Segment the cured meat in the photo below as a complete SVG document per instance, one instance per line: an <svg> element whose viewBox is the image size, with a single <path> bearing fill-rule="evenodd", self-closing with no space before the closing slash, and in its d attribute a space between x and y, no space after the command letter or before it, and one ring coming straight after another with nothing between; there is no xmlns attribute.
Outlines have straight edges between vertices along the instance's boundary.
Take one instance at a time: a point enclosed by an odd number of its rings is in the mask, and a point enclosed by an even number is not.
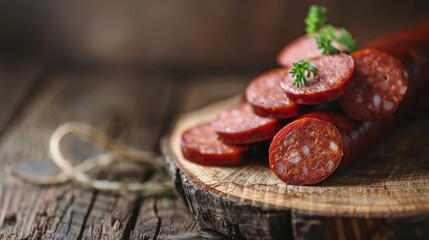
<svg viewBox="0 0 429 240"><path fill-rule="evenodd" d="M192 162L203 165L218 166L232 166L242 164L245 154L249 151L249 146L245 145L228 145L221 141L216 133L212 128L210 123L203 123L187 130L182 134L181 147L184 158Z"/></svg>
<svg viewBox="0 0 429 240"><path fill-rule="evenodd" d="M341 134L331 123L322 121L315 119L302 118L293 122L285 127L275 136L269 150L269 161L270 167L280 180L288 184L307 185L318 183L331 174L337 166L341 160L343 143Z"/></svg>
<svg viewBox="0 0 429 240"><path fill-rule="evenodd" d="M322 50L318 49L316 42L313 36L304 35L287 45L281 50L277 56L277 61L279 65L284 66L292 66L293 63L302 60L306 60L310 58L322 55Z"/></svg>
<svg viewBox="0 0 429 240"><path fill-rule="evenodd" d="M343 53L333 55L324 55L313 59L311 62L314 66L318 68L318 74L316 77L312 76L308 79L308 85L299 88L293 85L294 79L291 74L287 75L282 82L282 86L286 93L289 99L299 104L303 104L312 105L324 103L334 100L344 94L346 85L349 81L354 71L354 62L351 56Z"/></svg>
<svg viewBox="0 0 429 240"><path fill-rule="evenodd" d="M386 118L394 113L404 97L407 90L408 82L408 74L401 62L392 56L379 50L371 49L363 49L352 54L355 64L355 70L346 92L339 100L342 109L351 117L359 121L372 121Z"/></svg>
<svg viewBox="0 0 429 240"><path fill-rule="evenodd" d="M416 109L424 108L427 104L427 98L426 96L429 92L429 83L428 79L429 75L429 22L428 22L409 30L396 33L375 40L367 44L366 47L371 48L378 49L391 55L398 59L403 65L407 71L409 80L406 94L396 113L394 113L395 119L405 119L411 115L416 115ZM410 109L404 114L402 109Z"/></svg>
<svg viewBox="0 0 429 240"><path fill-rule="evenodd" d="M297 116L300 112L299 106L288 98L280 86L283 79L289 74L290 68L281 68L272 70L259 76L250 83L245 92L247 100L253 107L255 113L261 116L282 119Z"/></svg>
<svg viewBox="0 0 429 240"><path fill-rule="evenodd" d="M364 150L368 147L371 142L370 137L374 138L375 135L366 135L368 130L374 126L374 123L365 123L359 124L342 113L326 111L320 111L307 114L287 125L276 134L269 148L269 163L270 167L279 179L289 184L300 185L312 185L320 182L327 178L337 169L347 166ZM380 127L379 131L384 130Z"/></svg>
<svg viewBox="0 0 429 240"><path fill-rule="evenodd" d="M428 102L429 98L428 90L429 85L427 79L429 75L429 34L420 34L419 27L416 32L412 31L394 35L377 41L371 47L378 47L394 56L404 64L409 74L409 88L401 104L393 115L382 120L369 122L357 122L341 112L315 112L304 115L284 127L274 138L270 146L269 153L270 166L274 173L283 181L290 184L305 185L317 184L327 178L334 172L350 164L376 141L388 133L391 129L421 113L429 110ZM427 28L424 32L429 33Z"/></svg>
<svg viewBox="0 0 429 240"><path fill-rule="evenodd" d="M429 71L429 22L408 31L399 32L394 34L377 39L367 44L366 47L381 50L391 55L399 60L403 65L407 71L409 76L409 80L408 89L406 95L411 97L420 88L428 86L429 82L427 78Z"/></svg>
<svg viewBox="0 0 429 240"><path fill-rule="evenodd" d="M301 60L307 60L314 57L321 56L322 54L322 50L318 49L316 41L314 36L304 35L287 45L281 50L277 56L277 61L279 65L284 66L292 66L292 64ZM333 46L342 52L346 51L342 46L333 42Z"/></svg>
<svg viewBox="0 0 429 240"><path fill-rule="evenodd" d="M277 119L261 117L255 114L249 103L241 103L219 114L216 119L211 123L214 130L224 142L232 144L245 144L263 141L272 138L282 126Z"/></svg>

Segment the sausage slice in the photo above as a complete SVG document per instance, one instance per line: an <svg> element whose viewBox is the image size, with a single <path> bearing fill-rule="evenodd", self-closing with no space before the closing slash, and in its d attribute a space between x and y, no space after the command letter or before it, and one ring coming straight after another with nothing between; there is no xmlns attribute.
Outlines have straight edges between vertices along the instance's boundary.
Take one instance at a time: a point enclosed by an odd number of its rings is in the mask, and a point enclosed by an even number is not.
<svg viewBox="0 0 429 240"><path fill-rule="evenodd" d="M269 163L270 167L280 180L288 184L303 185L312 185L320 182L332 174L339 165L343 155L343 136L333 123L310 117L303 117L292 122L279 131L274 138L269 149Z"/></svg>
<svg viewBox="0 0 429 240"><path fill-rule="evenodd" d="M312 60L311 64L318 68L318 74L316 77L312 76L308 79L308 85L299 88L292 84L296 80L290 73L285 77L282 83L282 86L289 99L299 104L314 105L329 102L339 97L344 94L346 90L346 86L354 72L354 62L351 56L343 53L333 55L323 55Z"/></svg>
<svg viewBox="0 0 429 240"><path fill-rule="evenodd" d="M245 144L263 141L264 140L271 139L281 127L279 120L271 118L262 117L255 114L249 103L241 103L219 114L216 119L211 123L214 130L224 142L231 144Z"/></svg>
<svg viewBox="0 0 429 240"><path fill-rule="evenodd" d="M394 113L407 92L408 80L408 76L407 72L399 60L384 52L373 49L364 49L352 54L355 64L355 72L350 82L346 93L339 100L340 105L345 112L351 117L359 121L374 121L388 117Z"/></svg>
<svg viewBox="0 0 429 240"><path fill-rule="evenodd" d="M275 69L261 75L252 81L245 91L247 100L253 107L254 111L259 115L265 117L277 118L282 119L297 116L300 112L300 107L288 98L281 86L282 80L289 74L290 68L278 68L280 69Z"/></svg>
<svg viewBox="0 0 429 240"><path fill-rule="evenodd" d="M191 128L187 130L182 134L181 147L184 158L192 162L203 165L216 166L231 166L240 165L244 159L244 155L249 151L249 146L245 145L229 145L219 140L218 136L211 126L211 123L204 123Z"/></svg>

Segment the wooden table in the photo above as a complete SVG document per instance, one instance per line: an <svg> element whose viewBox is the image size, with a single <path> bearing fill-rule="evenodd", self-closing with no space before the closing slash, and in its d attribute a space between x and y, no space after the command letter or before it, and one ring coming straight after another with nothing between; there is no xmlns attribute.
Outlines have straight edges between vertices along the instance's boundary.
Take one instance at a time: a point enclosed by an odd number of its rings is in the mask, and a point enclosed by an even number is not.
<svg viewBox="0 0 429 240"><path fill-rule="evenodd" d="M86 122L105 132L120 142L139 149L159 152L160 138L169 132L178 115L197 109L210 103L242 92L247 84L261 69L253 70L217 72L178 72L108 69L90 69L57 67L38 61L21 61L12 63L0 62L0 94L2 109L0 116L0 172L0 239L228 239L224 235L200 226L188 209L182 198L144 198L131 194L125 195L111 194L85 189L73 184L49 187L41 187L24 183L7 174L4 167L11 165L23 171L37 175L55 174L58 170L49 159L48 150L49 137L57 127L66 122ZM399 239L403 236L416 236L425 240L428 235L429 218L425 215L420 218L373 219L353 218L306 216L291 212L279 218L282 225L277 226L281 232L287 232L288 239L319 239L321 234L330 238L364 239L372 237L376 238L400 232L394 239ZM91 174L103 179L144 181L154 174L142 166L133 164L123 164ZM89 155L86 144L70 145L67 151L81 160ZM425 117L411 128L409 132L418 132L428 128ZM418 137L419 149L423 149L428 137L424 134L410 134Z"/></svg>
<svg viewBox="0 0 429 240"><path fill-rule="evenodd" d="M167 132L176 116L180 113L194 109L216 100L239 93L254 73L215 73L190 75L183 73L162 73L138 71L65 69L52 67L31 61L12 64L2 63L0 69L0 95L2 107L0 118L1 135L0 148L1 169L0 208L0 239L181 239L221 239L225 237L209 230L201 230L181 198L172 199L162 198L143 198L133 195L117 195L82 189L75 185L69 184L56 187L40 187L23 183L6 174L4 170L5 166L10 165L34 174L53 174L58 170L49 159L47 143L52 132L62 123L76 121L89 123L123 143L141 149L158 151L158 144L161 136ZM144 180L148 174L143 167L130 166L124 165L96 173L98 177L118 180L125 179ZM71 150L78 152L83 148L79 146Z"/></svg>

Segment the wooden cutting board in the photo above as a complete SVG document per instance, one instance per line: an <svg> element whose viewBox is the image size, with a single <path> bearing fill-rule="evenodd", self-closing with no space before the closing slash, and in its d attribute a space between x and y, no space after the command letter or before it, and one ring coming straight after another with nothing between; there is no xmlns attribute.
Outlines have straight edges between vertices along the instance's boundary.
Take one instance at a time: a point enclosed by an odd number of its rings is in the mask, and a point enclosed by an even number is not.
<svg viewBox="0 0 429 240"><path fill-rule="evenodd" d="M203 228L210 228L233 238L258 239L323 239L378 239L391 238L396 239L420 238L425 239L429 238L429 136L429 118L425 117L397 130L361 158L357 163L342 171L335 174L317 186L298 186L288 185L279 180L270 170L266 156L248 160L248 164L238 167L207 167L191 163L183 158L180 148L181 132L195 124L211 120L221 111L237 102L237 97L218 102L180 117L170 135L163 140L162 149L177 188L187 202L190 209Z"/></svg>

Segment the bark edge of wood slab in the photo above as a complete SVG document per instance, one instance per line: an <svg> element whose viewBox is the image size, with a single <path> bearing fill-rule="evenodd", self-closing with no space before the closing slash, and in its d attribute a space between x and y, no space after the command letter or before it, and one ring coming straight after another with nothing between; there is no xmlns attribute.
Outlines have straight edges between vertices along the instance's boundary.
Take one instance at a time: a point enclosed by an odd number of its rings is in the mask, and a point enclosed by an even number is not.
<svg viewBox="0 0 429 240"><path fill-rule="evenodd" d="M321 184L314 186L297 186L287 185L277 178L268 165L268 161L252 161L240 167L208 167L195 164L184 159L180 149L180 141L181 133L192 125L213 119L219 112L238 102L236 97L212 104L206 107L184 115L178 119L171 133L162 140L162 152L166 157L167 165L179 192L183 196L191 211L203 228L209 228L238 239L257 236L263 239L278 238L311 237L312 232L305 229L302 218L311 224L313 219L318 223L312 228L320 231L327 224L337 226L331 229L336 233L340 225L345 229L349 226L353 237L360 233L353 230L360 229L369 234L380 234L380 227L387 235L401 230L397 226L407 226L411 233L422 225L429 226L429 164L425 163L424 157L429 151L416 153L412 157L418 159L411 161L403 160L404 156L396 153L405 153L408 145L415 146L415 142L400 140L402 134L419 134L416 130L406 129L389 137L368 153L359 162L332 176ZM394 151L388 144L397 144ZM424 231L429 237L429 230ZM426 148L424 143L419 147Z"/></svg>

